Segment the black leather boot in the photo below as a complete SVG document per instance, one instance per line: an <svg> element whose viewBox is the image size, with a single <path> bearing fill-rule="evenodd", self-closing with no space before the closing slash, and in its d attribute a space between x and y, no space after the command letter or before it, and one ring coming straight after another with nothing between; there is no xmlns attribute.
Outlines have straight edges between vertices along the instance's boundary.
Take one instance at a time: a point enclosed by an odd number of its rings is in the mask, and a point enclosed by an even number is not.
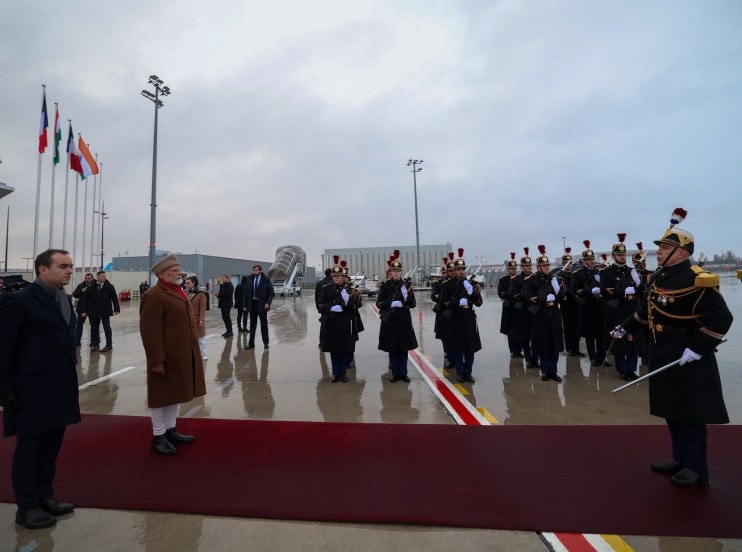
<svg viewBox="0 0 742 552"><path fill-rule="evenodd" d="M176 454L176 449L171 443L165 435L160 435L158 436L154 436L152 441L151 448L153 451L159 454L168 456Z"/></svg>

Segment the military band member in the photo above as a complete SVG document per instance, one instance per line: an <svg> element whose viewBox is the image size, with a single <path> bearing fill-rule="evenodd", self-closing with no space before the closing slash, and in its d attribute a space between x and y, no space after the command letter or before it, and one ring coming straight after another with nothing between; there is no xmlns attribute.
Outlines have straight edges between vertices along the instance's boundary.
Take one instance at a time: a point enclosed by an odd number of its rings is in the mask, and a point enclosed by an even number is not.
<svg viewBox="0 0 742 552"><path fill-rule="evenodd" d="M637 309L641 308L644 303L647 289L647 284L651 276L652 272L646 268L646 251L644 251L642 242L636 242L637 252L632 255L632 263L640 278L640 284L636 286L638 304ZM649 331L647 326L641 326L638 330L634 332L635 346L638 355L642 366L648 366L648 353Z"/></svg>
<svg viewBox="0 0 742 552"><path fill-rule="evenodd" d="M511 358L523 358L522 347L514 339L511 333L513 314L513 303L509 296L509 291L511 282L517 275L517 261L515 260L516 252L510 252L511 259L505 263L507 273L498 279L497 291L502 303L502 308L500 328L500 333L508 336L508 344Z"/></svg>
<svg viewBox="0 0 742 552"><path fill-rule="evenodd" d="M324 333L322 347L322 352L330 352L332 369L332 383L340 382L347 383L346 371L353 357L358 332L354 329L356 306L347 285L343 284L343 267L337 264L332 269L332 284L323 287L319 305L320 311L324 318Z"/></svg>
<svg viewBox="0 0 742 552"><path fill-rule="evenodd" d="M379 288L376 305L380 312L379 349L388 352L392 375L391 383L401 380L410 382L407 371L407 359L408 351L416 349L418 345L412 323L410 310L416 306L416 302L412 283L402 280L402 263L396 259L390 265L390 279L382 283Z"/></svg>
<svg viewBox="0 0 742 552"><path fill-rule="evenodd" d="M448 260L447 257L444 257L440 272L440 279L435 281L431 286L431 300L433 303L433 310L435 314L434 323L434 334L436 339L442 340L441 323L441 315L440 317L441 308L439 304L442 286L446 278L446 264ZM444 367L447 363L447 356L444 350Z"/></svg>
<svg viewBox="0 0 742 552"><path fill-rule="evenodd" d="M672 457L668 461L651 463L651 470L671 476L671 483L678 486L689 487L709 484L709 471L707 459L707 424L729 424L729 417L725 406L715 352L731 325L733 318L718 288L720 278L690 264L689 258L694 250L694 238L691 233L675 227L687 214L683 209L676 209L672 214L670 228L654 243L658 245L657 258L659 267L649 283L647 302L628 320L614 330L613 335L619 339L640 325L648 325L651 335L649 346L649 372L679 359L679 364L661 372L649 379L650 414L665 418L671 435Z"/></svg>
<svg viewBox="0 0 742 552"><path fill-rule="evenodd" d="M571 290L571 286L573 271L573 259L571 253L571 247L566 247L564 253L561 258L562 268L560 276L565 285L564 298L560 303L560 307L564 332L565 348L569 356L581 357L586 356L579 351L579 347L580 337L578 331L577 305L576 298Z"/></svg>
<svg viewBox="0 0 742 552"><path fill-rule="evenodd" d="M562 318L560 311L559 302L563 300L565 288L563 280L555 276L550 275L550 261L545 252L545 246L538 245L540 255L536 258L537 264L537 270L525 283L523 292L531 319L532 332L531 343L533 354L538 355L542 381L554 380L561 383L561 378L557 373L557 366L559 355L564 349Z"/></svg>
<svg viewBox="0 0 742 552"><path fill-rule="evenodd" d="M604 342L604 308L600 286L600 275L596 266L595 252L590 247L590 240L583 240L586 249L582 251L582 267L574 272L572 277L571 290L575 296L578 306L578 334L585 339L588 355L592 366L596 367L604 365L606 358L606 354Z"/></svg>
<svg viewBox="0 0 742 552"><path fill-rule="evenodd" d="M529 247L524 247L524 255L520 260L521 271L516 277L512 279L508 293L513 305L513 316L511 326L511 333L513 341L518 349L522 350L526 363L526 368L539 368L537 357L532 354L531 346L530 342L531 338L531 322L529 313L527 311L528 306L525 301L523 290L526 281L532 274L532 261L529 255Z"/></svg>
<svg viewBox="0 0 742 552"><path fill-rule="evenodd" d="M613 263L601 271L601 293L605 300L606 345L614 356L616 368L623 380L631 381L637 378L638 357L635 345L636 341L633 333L622 340L615 340L608 334L611 330L636 312L638 305L636 287L642 284L640 274L636 270L628 268L626 261L625 233L618 233L618 242L612 246L612 253Z"/></svg>
<svg viewBox="0 0 742 552"><path fill-rule="evenodd" d="M454 263L454 277L445 283L441 292L441 303L444 309L443 314L447 319L444 325L444 344L450 360L456 367L459 382L475 383L472 373L475 353L481 349L481 342L474 307L482 306L482 298L479 285L468 280L465 275L466 263L463 257L464 249L459 247L459 257Z"/></svg>
<svg viewBox="0 0 742 552"><path fill-rule="evenodd" d="M444 309L440 301L440 294L437 300L438 305L435 319L434 328L436 338L441 340L444 353L444 369L456 369L449 359L444 338L445 331L444 330L447 319L442 314ZM454 252L449 252L447 259L443 259L445 266L442 270L443 277L441 283L441 292L446 282L454 277Z"/></svg>

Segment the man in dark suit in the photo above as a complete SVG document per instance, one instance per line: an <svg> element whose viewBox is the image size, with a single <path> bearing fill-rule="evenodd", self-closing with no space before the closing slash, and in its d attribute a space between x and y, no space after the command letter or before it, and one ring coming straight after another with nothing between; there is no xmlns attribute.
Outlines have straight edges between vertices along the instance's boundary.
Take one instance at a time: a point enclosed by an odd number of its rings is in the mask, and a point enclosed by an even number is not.
<svg viewBox="0 0 742 552"><path fill-rule="evenodd" d="M120 309L117 292L112 284L106 280L106 271L98 271L96 275L96 283L88 287L82 297L82 304L78 310L81 316L89 318L91 327L90 352L112 352L112 332L109 317L120 314ZM106 347L100 348L100 325L102 321L106 342Z"/></svg>
<svg viewBox="0 0 742 552"><path fill-rule="evenodd" d="M221 284L218 291L214 293L218 300L218 307L220 308L226 331L222 335L224 338L233 337L231 315L231 311L233 304L234 287L227 275L221 275Z"/></svg>
<svg viewBox="0 0 742 552"><path fill-rule="evenodd" d="M86 290L93 284L94 280L92 273L85 274L83 282L77 285L71 296L78 300L76 307L77 319L77 323L76 334L77 338L76 345L81 347L81 341L84 330L84 325L87 317L83 315L83 309L84 303L82 299Z"/></svg>
<svg viewBox="0 0 742 552"><path fill-rule="evenodd" d="M80 414L76 365L76 319L70 299L63 288L69 281L73 271L71 255L65 250L50 249L39 254L34 263L37 280L21 292L7 295L0 304L0 401L4 411L4 437L17 435L16 446L12 462L12 483L18 507L15 522L30 529L49 527L56 523L55 517L71 513L75 505L55 500L52 486L56 469L56 461L63 439L66 426L80 421Z"/></svg>
<svg viewBox="0 0 742 552"><path fill-rule="evenodd" d="M247 349L254 349L254 343L258 316L260 318L261 336L266 350L269 350L269 341L267 315L275 294L274 289L269 278L262 273L262 266L256 264L252 270L252 274L245 287L245 293L243 303L243 308L249 312L250 320L250 337Z"/></svg>

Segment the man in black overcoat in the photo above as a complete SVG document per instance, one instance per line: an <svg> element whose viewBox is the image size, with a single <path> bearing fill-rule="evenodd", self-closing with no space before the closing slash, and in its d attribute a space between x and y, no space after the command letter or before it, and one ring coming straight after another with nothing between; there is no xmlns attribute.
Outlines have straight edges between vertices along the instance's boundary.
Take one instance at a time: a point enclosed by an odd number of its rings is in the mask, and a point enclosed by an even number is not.
<svg viewBox="0 0 742 552"><path fill-rule="evenodd" d="M90 321L91 328L90 351L112 352L112 331L110 323L111 316L120 314L120 309L117 292L112 284L106 280L106 271L97 271L96 276L96 282L86 288L78 309L82 316L87 316ZM105 347L100 348L100 326L102 322L106 343Z"/></svg>
<svg viewBox="0 0 742 552"><path fill-rule="evenodd" d="M233 336L232 327L231 313L234 303L234 287L228 275L221 275L219 290L215 294L218 300L218 307L221 312L223 321L225 325L225 332L221 335L226 338Z"/></svg>
<svg viewBox="0 0 742 552"><path fill-rule="evenodd" d="M4 437L16 435L16 446L12 461L12 484L18 507L15 522L30 529L49 527L56 523L55 517L71 513L73 504L57 501L54 495L53 484L56 468L56 460L62 444L66 426L80 421L76 359L76 319L70 299L62 287L69 283L73 270L71 257L67 251L50 249L38 255L34 263L37 280L20 292L6 295L0 304L0 404L4 410Z"/></svg>
<svg viewBox="0 0 742 552"><path fill-rule="evenodd" d="M81 341L84 330L84 325L87 317L83 315L84 311L82 309L84 306L82 299L86 290L93 284L94 280L92 273L85 274L83 282L77 285L75 289L72 293L73 298L77 299L76 311L77 317L77 324L76 332L77 340L76 345L81 347Z"/></svg>

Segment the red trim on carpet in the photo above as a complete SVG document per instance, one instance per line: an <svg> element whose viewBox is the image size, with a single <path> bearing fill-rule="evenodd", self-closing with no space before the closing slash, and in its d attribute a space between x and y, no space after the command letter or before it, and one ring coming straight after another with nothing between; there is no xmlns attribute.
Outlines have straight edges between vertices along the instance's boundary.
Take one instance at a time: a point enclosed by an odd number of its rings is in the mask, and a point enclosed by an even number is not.
<svg viewBox="0 0 742 552"><path fill-rule="evenodd" d="M196 435L196 444L180 446L175 457L159 457L150 451L150 418L107 415L85 415L81 424L69 427L58 463L56 495L81 506L281 519L422 524L554 532L663 535L731 538L742 538L742 477L742 426L715 426L708 428L713 482L710 488L681 489L671 486L667 477L649 471L649 461L667 456L668 438L664 426L499 426L416 425L180 419L179 430ZM14 439L0 441L0 501L13 502L8 472Z"/></svg>

